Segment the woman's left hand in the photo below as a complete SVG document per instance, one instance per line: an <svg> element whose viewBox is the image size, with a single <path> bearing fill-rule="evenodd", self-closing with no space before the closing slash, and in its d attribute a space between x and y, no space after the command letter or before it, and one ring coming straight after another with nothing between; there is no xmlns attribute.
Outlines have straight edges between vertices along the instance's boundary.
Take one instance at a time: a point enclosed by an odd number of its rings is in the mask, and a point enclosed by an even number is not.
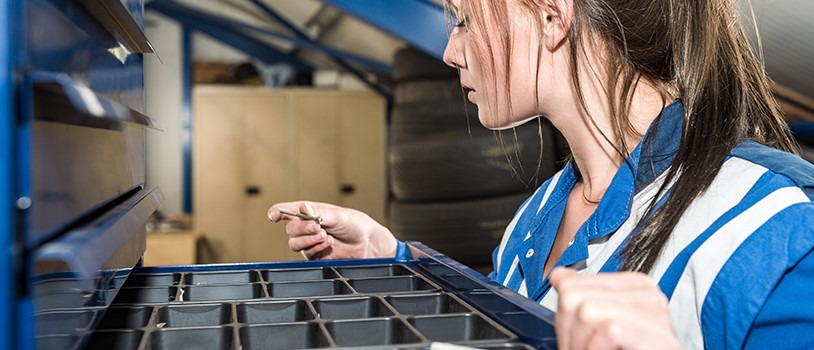
<svg viewBox="0 0 814 350"><path fill-rule="evenodd" d="M644 274L628 272L583 276L569 268L558 268L551 272L550 281L559 294L559 300L555 320L555 327L559 349L679 349L680 345L673 329L666 297L655 283Z"/></svg>

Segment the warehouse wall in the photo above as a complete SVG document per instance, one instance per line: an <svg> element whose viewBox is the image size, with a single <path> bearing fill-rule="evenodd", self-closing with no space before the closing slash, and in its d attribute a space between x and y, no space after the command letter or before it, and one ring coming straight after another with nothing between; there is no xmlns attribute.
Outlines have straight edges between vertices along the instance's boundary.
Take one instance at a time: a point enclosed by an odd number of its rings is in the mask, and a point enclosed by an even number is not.
<svg viewBox="0 0 814 350"><path fill-rule="evenodd" d="M182 96L181 30L177 23L149 13L146 17L146 34L160 54L163 63L154 55L145 55L145 94L146 114L158 121L164 132L149 130L146 136L146 181L148 186L159 186L166 196L160 210L169 213L182 213L182 140L181 136Z"/></svg>
<svg viewBox="0 0 814 350"><path fill-rule="evenodd" d="M164 132L149 131L147 135L147 186L160 186L166 197L160 210L169 214L183 213L183 184L182 85L181 28L177 23L155 13L148 11L145 17L145 32L157 50L163 62L159 61L156 55L145 55L145 99L147 115L157 120ZM393 53L405 43L377 30L349 16L345 16L332 28L324 33L320 40L338 48L384 62L392 62ZM200 34L194 34L193 39L193 59L197 61L236 62L245 61L248 56ZM283 16L300 25L306 22L319 8L320 0L274 0L273 5ZM250 16L236 8L217 0L199 0L185 2L217 14L240 19L254 25L261 25L263 18L255 8L255 16ZM314 54L308 54L309 59L315 58L316 65L327 70L319 72L315 80L336 81L336 87L342 89L360 89L363 85L347 74L337 76L326 59ZM282 49L287 50L287 46L283 44Z"/></svg>

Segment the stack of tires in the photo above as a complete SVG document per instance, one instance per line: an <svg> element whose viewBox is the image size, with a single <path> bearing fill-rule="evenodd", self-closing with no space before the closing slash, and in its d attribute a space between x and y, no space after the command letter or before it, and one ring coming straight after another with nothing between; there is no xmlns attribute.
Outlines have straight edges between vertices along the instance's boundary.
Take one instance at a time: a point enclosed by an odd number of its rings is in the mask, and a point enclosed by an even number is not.
<svg viewBox="0 0 814 350"><path fill-rule="evenodd" d="M558 170L558 162L563 154L561 143L554 141L559 137L545 120L530 122L517 128L498 132L486 129L479 123L477 107L465 100L456 70L413 48L397 51L394 64L394 100L390 121L389 180L392 197L389 208L390 228L399 239L420 241L430 247L462 263L482 271L491 269L491 253L499 243L505 228L520 205L540 183Z"/></svg>

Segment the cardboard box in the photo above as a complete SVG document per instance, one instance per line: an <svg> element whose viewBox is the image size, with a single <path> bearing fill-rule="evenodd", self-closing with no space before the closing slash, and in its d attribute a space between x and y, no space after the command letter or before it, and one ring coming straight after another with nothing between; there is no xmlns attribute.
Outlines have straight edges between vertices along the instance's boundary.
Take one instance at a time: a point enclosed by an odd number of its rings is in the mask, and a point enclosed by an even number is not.
<svg viewBox="0 0 814 350"><path fill-rule="evenodd" d="M193 231L175 231L163 232L153 231L147 233L146 248L144 255L144 266L183 265L196 264L196 247L197 237Z"/></svg>

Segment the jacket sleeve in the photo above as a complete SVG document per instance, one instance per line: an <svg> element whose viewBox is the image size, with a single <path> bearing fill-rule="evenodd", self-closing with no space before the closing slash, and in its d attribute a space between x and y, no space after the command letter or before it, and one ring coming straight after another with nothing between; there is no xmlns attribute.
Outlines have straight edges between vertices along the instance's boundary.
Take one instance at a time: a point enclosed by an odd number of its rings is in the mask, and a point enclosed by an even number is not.
<svg viewBox="0 0 814 350"><path fill-rule="evenodd" d="M773 291L759 312L747 337L743 348L750 349L814 349L814 299L814 257L814 253L810 252L795 265L783 278Z"/></svg>

